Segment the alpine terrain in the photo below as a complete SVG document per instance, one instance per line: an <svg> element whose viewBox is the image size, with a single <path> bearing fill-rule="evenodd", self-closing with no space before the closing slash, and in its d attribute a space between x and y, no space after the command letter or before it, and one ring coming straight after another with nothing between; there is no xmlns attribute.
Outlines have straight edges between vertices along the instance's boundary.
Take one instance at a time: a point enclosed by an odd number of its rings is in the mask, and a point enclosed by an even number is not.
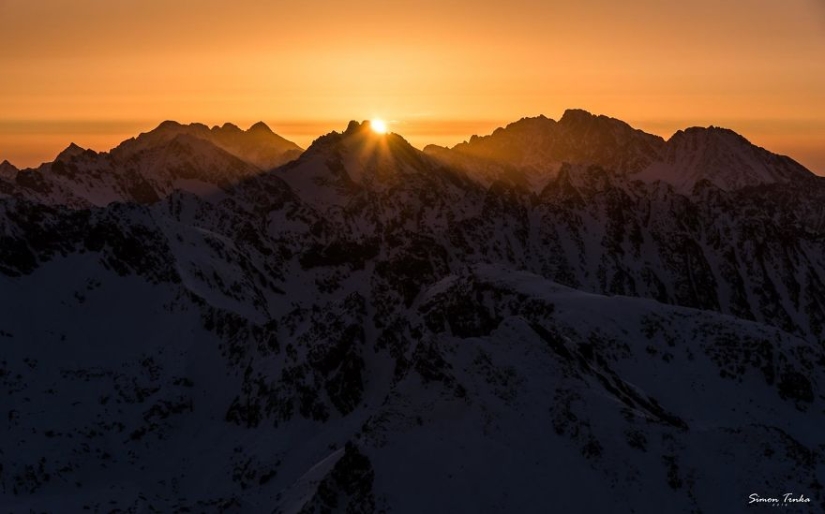
<svg viewBox="0 0 825 514"><path fill-rule="evenodd" d="M366 121L320 137L305 152L260 123L248 129L167 122L103 154L71 145L51 162L31 170L0 163L0 505L2 512L445 513L536 513L559 512L675 513L758 512L776 500L794 512L825 512L825 180L792 160L758 147L722 127L688 128L665 140L608 117L570 109L560 119L526 118L456 146L415 149L399 135L374 133Z"/></svg>

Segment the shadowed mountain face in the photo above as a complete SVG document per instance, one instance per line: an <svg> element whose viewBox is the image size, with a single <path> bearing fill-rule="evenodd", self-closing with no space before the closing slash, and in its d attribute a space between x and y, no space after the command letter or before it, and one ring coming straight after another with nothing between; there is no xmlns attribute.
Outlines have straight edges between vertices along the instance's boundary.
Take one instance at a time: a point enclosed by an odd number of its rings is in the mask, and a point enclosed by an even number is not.
<svg viewBox="0 0 825 514"><path fill-rule="evenodd" d="M491 136L471 138L470 142L458 145L452 149L458 153L513 165L546 166L562 162L598 165L606 168L631 172L643 169L658 158L664 146L664 142L661 138L634 129L625 123L605 116L594 116L582 110L568 110L558 122L541 116L537 118L525 118L502 129L497 129Z"/></svg>
<svg viewBox="0 0 825 514"><path fill-rule="evenodd" d="M96 510L242 512L547 512L549 486L554 510L569 512L662 512L748 512L748 496L804 495L812 512L825 507L822 490L825 358L825 183L786 157L775 156L725 129L688 129L665 141L606 117L570 110L558 121L528 118L451 149L416 150L397 134L377 135L363 122L320 138L294 161L267 171L250 159L266 152L249 141L276 141L267 129L164 124L105 155L71 146L52 163L31 171L0 164L0 411L5 412L1 432L0 503L13 511Z"/></svg>
<svg viewBox="0 0 825 514"><path fill-rule="evenodd" d="M0 178L6 178L4 179L14 178L19 170L5 159L0 165Z"/></svg>

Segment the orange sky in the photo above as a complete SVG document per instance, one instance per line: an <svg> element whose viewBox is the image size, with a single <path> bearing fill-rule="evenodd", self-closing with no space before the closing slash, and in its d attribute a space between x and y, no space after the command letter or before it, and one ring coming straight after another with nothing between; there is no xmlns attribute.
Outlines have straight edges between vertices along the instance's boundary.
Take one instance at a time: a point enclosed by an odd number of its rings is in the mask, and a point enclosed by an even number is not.
<svg viewBox="0 0 825 514"><path fill-rule="evenodd" d="M379 116L392 121L390 128L420 147L430 142L451 145L525 116L559 117L565 108L578 107L623 119L635 126L668 138L677 128L712 124L730 127L763 147L790 155L820 174L825 174L825 7L823 0L690 0L653 0L503 1L425 0L264 2L249 0L0 0L0 158L27 167L50 159L71 141L102 151L167 119L212 124L230 121L244 127L263 119L278 133L304 146L321 133L344 129L348 120Z"/></svg>

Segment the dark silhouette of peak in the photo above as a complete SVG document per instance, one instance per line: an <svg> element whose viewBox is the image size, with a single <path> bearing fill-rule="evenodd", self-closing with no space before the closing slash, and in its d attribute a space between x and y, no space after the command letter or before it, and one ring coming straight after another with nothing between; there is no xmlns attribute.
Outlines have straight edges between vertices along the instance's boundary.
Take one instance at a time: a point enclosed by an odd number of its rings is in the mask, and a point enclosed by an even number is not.
<svg viewBox="0 0 825 514"><path fill-rule="evenodd" d="M162 122L154 129L139 135L133 140L155 143L166 141L182 133L186 133L194 135L200 132L203 137L204 133L209 133L209 129L204 125L195 123L191 124L182 124L176 121L171 120L167 120Z"/></svg>
<svg viewBox="0 0 825 514"><path fill-rule="evenodd" d="M613 173L628 174L646 181L662 180L685 192L704 179L725 190L766 183L785 182L814 176L811 172L791 159L773 154L752 144L745 138L732 130L719 127L693 127L678 131L668 141L635 128L623 121L603 115L595 115L581 109L568 109L558 122L543 117L525 118L498 129L488 136L474 137L450 150L428 147L425 152L436 158L474 173L483 182L515 176L513 170L529 175L547 177L557 173L562 163L585 166L597 166Z"/></svg>
<svg viewBox="0 0 825 514"><path fill-rule="evenodd" d="M55 161L63 162L67 162L71 160L71 159L84 153L86 150L72 142L68 147L58 154Z"/></svg>
<svg viewBox="0 0 825 514"><path fill-rule="evenodd" d="M690 127L676 132L668 141L668 143L680 144L687 141L693 141L698 143L709 144L723 142L727 144L752 145L752 143L743 136L732 130L722 127L710 126L708 127Z"/></svg>
<svg viewBox="0 0 825 514"><path fill-rule="evenodd" d="M161 130L165 130L181 128L183 125L175 121L171 120L168 120L161 122L155 130L157 131Z"/></svg>
<svg viewBox="0 0 825 514"><path fill-rule="evenodd" d="M489 136L472 136L469 142L471 144L483 142L489 138L497 138L515 141L521 138L527 138L545 136L549 136L557 123L555 120L549 119L542 115L536 117L525 117L515 122L509 124L504 128L499 127Z"/></svg>
<svg viewBox="0 0 825 514"><path fill-rule="evenodd" d="M593 119L597 117L588 111L583 109L575 108L566 109L563 114L559 121L565 123L569 123L586 122Z"/></svg>
<svg viewBox="0 0 825 514"><path fill-rule="evenodd" d="M380 135L372 130L372 122L369 120L365 120L359 123L357 120L353 120L348 123L346 130L342 133L345 135L350 135L362 133L367 132L376 135Z"/></svg>
<svg viewBox="0 0 825 514"><path fill-rule="evenodd" d="M638 176L647 181L660 180L671 184L681 191L691 191L696 185L706 181L720 188L728 190L768 183L786 182L811 178L814 174L792 159L772 153L753 144L741 135L730 129L711 126L707 127L692 127L678 131L668 140L660 162L654 163Z"/></svg>
<svg viewBox="0 0 825 514"><path fill-rule="evenodd" d="M232 134L243 134L244 131L236 125L232 123L225 123L220 126L216 125L212 128L211 132L214 134L221 134L225 135Z"/></svg>
<svg viewBox="0 0 825 514"><path fill-rule="evenodd" d="M603 115L595 115L583 109L569 109L564 112L562 117L559 121L559 125L567 130L612 130L630 132L638 132L653 137L652 135L646 134L639 130L635 129L628 124L621 120Z"/></svg>
<svg viewBox="0 0 825 514"><path fill-rule="evenodd" d="M112 152L123 157L157 148L181 135L202 139L263 170L274 168L297 158L303 150L298 145L276 134L264 122L258 122L245 131L233 124L228 123L210 128L200 122L185 125L172 121L164 121L155 129L123 143Z"/></svg>
<svg viewBox="0 0 825 514"><path fill-rule="evenodd" d="M246 132L253 133L258 133L275 134L264 122L260 121L251 126Z"/></svg>
<svg viewBox="0 0 825 514"><path fill-rule="evenodd" d="M658 158L665 141L661 138L635 129L622 121L604 116L596 116L580 109L566 110L560 121L555 121L544 116L525 118L494 131L491 135L483 137L472 137L469 142L457 145L453 150L464 155L526 170L557 170L560 163L595 165L619 172L638 172Z"/></svg>
<svg viewBox="0 0 825 514"><path fill-rule="evenodd" d="M342 132L333 131L316 138L307 149L302 157L306 157L321 153L325 153L336 152L342 148L342 142L348 137L360 133L362 124L352 119L348 124L346 129Z"/></svg>
<svg viewBox="0 0 825 514"><path fill-rule="evenodd" d="M743 136L730 129L713 126L707 127L692 127L677 131L667 142L667 159L671 161L689 158L693 160L697 158L705 159L709 157L724 156L730 160L729 165L733 165L734 160L745 157L764 161L771 160L775 157L781 157L753 144Z"/></svg>
<svg viewBox="0 0 825 514"><path fill-rule="evenodd" d="M336 159L346 155L356 155L359 159L372 162L389 161L412 163L426 157L423 152L415 148L405 139L401 135L394 133L378 133L372 130L370 121L357 122L353 120L348 123L346 130L339 132L334 131L318 138L312 143L302 157L304 159L310 159L318 155L331 156Z"/></svg>
<svg viewBox="0 0 825 514"><path fill-rule="evenodd" d="M410 145L408 141L398 134L392 133L378 133L372 130L371 122L367 120L360 122L353 120L348 123L346 130L342 132L333 131L316 139L305 152L307 156L322 153L335 153L357 151L361 153L368 153L388 157L393 155L397 157L403 154L410 155L423 153Z"/></svg>
<svg viewBox="0 0 825 514"><path fill-rule="evenodd" d="M434 144L429 144L424 147L422 151L427 154L435 154L449 151L449 148L447 147ZM476 135L472 137L477 137Z"/></svg>
<svg viewBox="0 0 825 514"><path fill-rule="evenodd" d="M161 134L161 136L168 134L188 133L194 135L211 132L207 125L200 123L182 124L176 121L170 120L166 120L161 123L153 130L147 134Z"/></svg>
<svg viewBox="0 0 825 514"><path fill-rule="evenodd" d="M3 160L0 164L0 178L4 177L7 178L12 178L16 175L19 170L7 160Z"/></svg>
<svg viewBox="0 0 825 514"><path fill-rule="evenodd" d="M579 128L596 128L621 130L640 133L650 137L658 137L635 128L622 120L604 115L595 115L584 109L566 109L558 123L563 127L570 129Z"/></svg>
<svg viewBox="0 0 825 514"><path fill-rule="evenodd" d="M473 184L467 187L479 187L458 170L446 166L415 148L400 135L393 133L379 133L374 131L369 121L358 122L353 120L342 133L334 131L318 138L299 158L276 171L279 177L286 181L295 192L314 205L325 209L333 206L342 207L361 194L387 194L391 191L406 191L416 196L425 191L444 190L450 183Z"/></svg>
<svg viewBox="0 0 825 514"><path fill-rule="evenodd" d="M360 122L353 120L348 123L348 125L344 133L346 135L350 135L359 133L371 130L371 122L367 120Z"/></svg>
<svg viewBox="0 0 825 514"><path fill-rule="evenodd" d="M518 130L540 129L555 125L556 121L548 118L544 115L540 115L535 117L524 117L519 120L508 125L508 128Z"/></svg>
<svg viewBox="0 0 825 514"><path fill-rule="evenodd" d="M705 180L723 189L733 189L766 183L785 182L812 177L812 173L788 157L776 155L752 144L744 137L730 129L718 127L693 127L678 131L668 141L635 128L621 120L602 115L595 115L581 109L568 109L557 123L544 117L526 118L497 129L489 136L474 136L467 142L457 145L451 151L430 146L424 150L435 158L468 170L486 183L501 177L514 178L513 170L529 175L547 177L557 173L562 163L585 166L594 165L614 173L627 174L646 181L662 180L682 191L691 191L694 185Z"/></svg>
<svg viewBox="0 0 825 514"><path fill-rule="evenodd" d="M348 125L344 133L347 134L355 133L359 131L361 126L361 124L355 120L351 120L348 124Z"/></svg>
<svg viewBox="0 0 825 514"><path fill-rule="evenodd" d="M613 140L636 139L645 140L650 144L661 146L664 142L664 139L635 128L621 120L603 115L595 115L583 109L567 109L558 123L562 129L575 136L589 138L602 138L606 140L613 139Z"/></svg>

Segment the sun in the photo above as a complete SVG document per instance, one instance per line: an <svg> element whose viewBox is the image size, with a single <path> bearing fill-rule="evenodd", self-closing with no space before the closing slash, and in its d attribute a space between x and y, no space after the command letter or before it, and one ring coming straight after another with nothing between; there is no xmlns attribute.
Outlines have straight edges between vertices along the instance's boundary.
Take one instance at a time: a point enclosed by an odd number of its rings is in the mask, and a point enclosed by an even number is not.
<svg viewBox="0 0 825 514"><path fill-rule="evenodd" d="M387 126L385 121L381 119L371 119L370 125L371 129L375 132L379 134L383 134L387 132Z"/></svg>

